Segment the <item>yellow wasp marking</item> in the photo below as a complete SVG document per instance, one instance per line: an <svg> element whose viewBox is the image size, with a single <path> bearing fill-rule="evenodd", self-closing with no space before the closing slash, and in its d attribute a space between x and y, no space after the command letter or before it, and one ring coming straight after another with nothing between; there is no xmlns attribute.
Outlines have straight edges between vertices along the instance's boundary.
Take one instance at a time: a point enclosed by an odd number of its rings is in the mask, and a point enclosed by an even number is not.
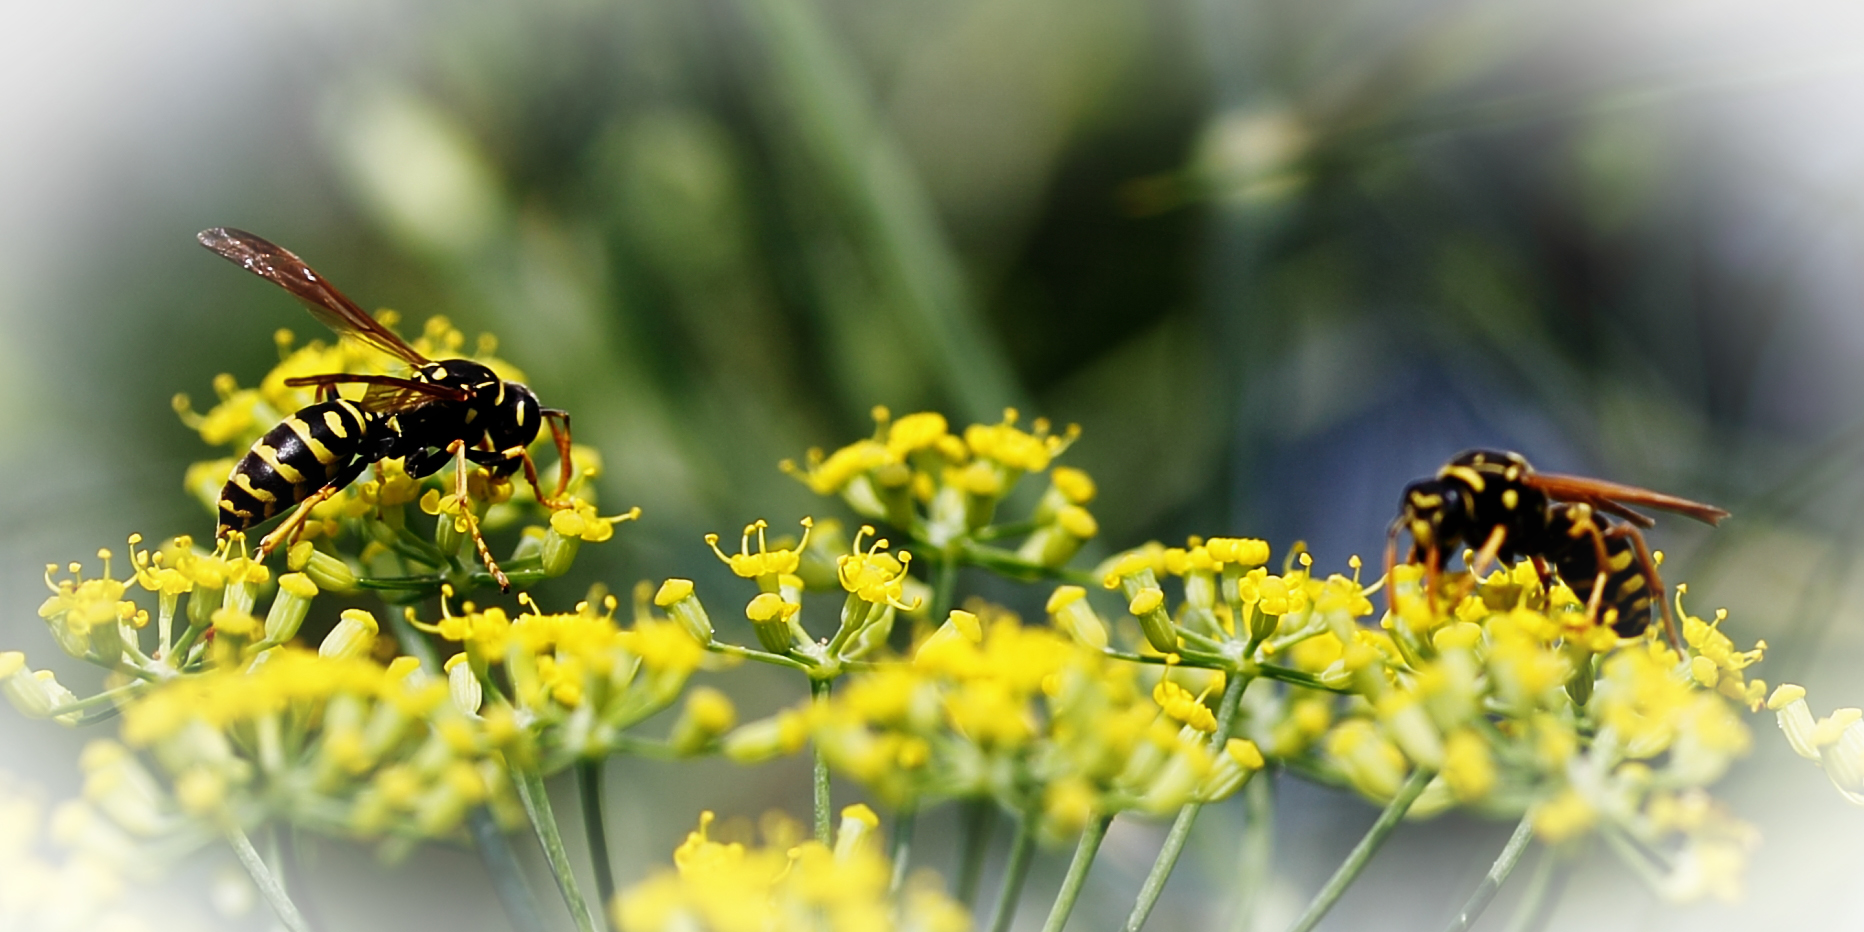
<svg viewBox="0 0 1864 932"><path fill-rule="evenodd" d="M303 481L303 474L294 467L280 460L276 449L261 442L254 445L252 452L268 465L282 478L293 485L297 485Z"/></svg>
<svg viewBox="0 0 1864 932"><path fill-rule="evenodd" d="M1479 494L1485 490L1486 478L1477 470L1469 466L1458 465L1446 467L1441 474L1441 478L1455 477L1461 480L1470 487L1473 492Z"/></svg>
<svg viewBox="0 0 1864 932"><path fill-rule="evenodd" d="M333 410L327 410L324 414L325 425L340 439L344 439L348 436L345 419Z"/></svg>
<svg viewBox="0 0 1864 932"><path fill-rule="evenodd" d="M1519 499L1519 494L1516 489L1510 488L1503 491L1502 498L1503 507L1513 511L1517 506Z"/></svg>
<svg viewBox="0 0 1864 932"><path fill-rule="evenodd" d="M1608 560L1608 565L1613 572L1617 572L1622 571L1632 564L1634 557L1632 551L1626 550L1612 556Z"/></svg>
<svg viewBox="0 0 1864 932"><path fill-rule="evenodd" d="M236 472L232 477L232 481L242 489L262 503L271 504L277 502L277 498L272 492L254 486L249 476L242 472Z"/></svg>
<svg viewBox="0 0 1864 932"><path fill-rule="evenodd" d="M312 427L295 415L287 417L283 423L291 429L305 444L319 463L327 467L336 462L337 458L335 454L313 436Z"/></svg>

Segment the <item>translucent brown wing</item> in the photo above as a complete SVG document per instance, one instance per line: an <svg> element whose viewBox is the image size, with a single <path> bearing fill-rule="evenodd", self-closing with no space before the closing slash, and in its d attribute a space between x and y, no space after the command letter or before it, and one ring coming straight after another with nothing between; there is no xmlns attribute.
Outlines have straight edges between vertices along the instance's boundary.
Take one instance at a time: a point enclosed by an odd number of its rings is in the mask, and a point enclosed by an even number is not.
<svg viewBox="0 0 1864 932"><path fill-rule="evenodd" d="M1652 519L1629 509L1632 505L1665 510L1715 526L1730 514L1724 509L1637 487L1592 478L1557 474L1529 473L1522 481L1554 499L1588 504L1599 510L1616 515L1644 527L1652 526Z"/></svg>
<svg viewBox="0 0 1864 932"><path fill-rule="evenodd" d="M368 314L290 251L253 234L230 228L213 228L197 233L197 239L212 251L286 290L303 304L315 317L340 335L350 336L417 367L429 361L381 323Z"/></svg>
<svg viewBox="0 0 1864 932"><path fill-rule="evenodd" d="M293 387L316 386L322 390L333 391L338 384L363 384L368 386L363 397L357 404L366 411L379 414L391 414L416 409L437 401L466 401L472 396L463 388L419 382L388 376L334 373L290 378L284 383ZM326 393L320 390L320 398Z"/></svg>

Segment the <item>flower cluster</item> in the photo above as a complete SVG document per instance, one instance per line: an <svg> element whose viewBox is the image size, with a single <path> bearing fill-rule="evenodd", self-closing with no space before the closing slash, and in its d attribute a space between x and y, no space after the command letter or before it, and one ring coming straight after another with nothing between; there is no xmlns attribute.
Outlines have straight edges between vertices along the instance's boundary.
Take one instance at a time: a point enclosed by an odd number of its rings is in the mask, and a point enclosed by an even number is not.
<svg viewBox="0 0 1864 932"><path fill-rule="evenodd" d="M509 756L550 773L579 758L601 758L615 751L624 730L674 703L706 655L702 645L675 622L641 616L626 630L615 623L616 598L599 595L568 613L542 613L533 609L513 616L498 607L477 608L468 602L461 614L453 614L442 599L443 618L431 625L413 622L416 627L462 647L444 663L454 705L461 713L485 722L492 733L510 736L502 749ZM684 738L691 751L701 750L712 737L728 728L734 715L727 701L714 693L697 702L701 736Z"/></svg>
<svg viewBox="0 0 1864 932"><path fill-rule="evenodd" d="M761 932L812 932L821 928L870 932L967 932L970 917L926 876L907 885L901 907L895 910L888 892L892 867L875 845L878 817L864 805L845 808L833 848L814 840L801 841L801 829L789 819L768 816L763 822L764 846L754 847L711 839L712 812L701 813L699 826L674 853L675 870L659 872L620 894L613 905L613 922L624 932L736 932L755 929Z"/></svg>
<svg viewBox="0 0 1864 932"><path fill-rule="evenodd" d="M1187 688L1166 677L1147 690L1136 665L1113 660L1050 629L1024 626L1009 612L953 610L944 624L914 648L911 660L854 673L829 701L748 725L727 738L726 748L754 758L758 735L781 733L784 722L801 723L832 765L890 805L913 810L945 798L993 799L1010 811L1038 813L1051 837L1070 837L1092 818L1131 811L1162 815L1188 802L1220 799L1235 791L1264 762L1251 741L1212 741L1217 724Z"/></svg>
<svg viewBox="0 0 1864 932"><path fill-rule="evenodd" d="M1455 573L1445 580L1446 593L1424 593L1421 567L1399 565L1387 581L1394 607L1375 628L1358 620L1373 614L1372 589L1342 575L1317 580L1304 567L1273 576L1257 565L1268 557L1259 543L1212 539L1181 548L1144 547L1108 562L1105 585L1122 591L1147 647L1190 664L1261 678L1241 700L1240 727L1273 759L1385 802L1415 773L1430 777L1410 812L1419 817L1460 805L1490 815L1529 818L1538 837L1555 845L1586 832L1602 832L1664 896L1682 900L1734 892L1752 832L1726 815L1704 792L1750 744L1741 711L1758 707L1766 685L1744 673L1765 647L1738 651L1719 625L1687 614L1677 599L1689 654L1680 656L1653 635L1623 640L1590 618L1565 585L1546 586L1528 562L1477 581ZM1077 591L1062 589L1051 606L1057 625L1088 644L1105 644L1105 624ZM1158 584L1161 576L1182 578L1183 601L1173 610Z"/></svg>
<svg viewBox="0 0 1864 932"><path fill-rule="evenodd" d="M1762 705L1768 685L1750 675L1766 645L1745 649L1677 599L1681 652L1654 634L1621 639L1562 584L1526 562L1478 577L1405 565L1368 584L1356 557L1344 573L1321 575L1298 548L1274 572L1267 542L1245 537L1190 538L1181 548L1148 543L1083 570L1069 565L1097 531L1087 473L1054 463L1076 434L1004 421L952 431L941 415L876 412L876 436L786 469L889 531L805 517L791 540L760 519L744 527L734 553L704 538L744 591L716 617L690 578L636 586L627 624L604 586L567 612L476 603L458 594L487 581L462 542L475 525L518 521L530 504L480 472L466 482L410 478L395 461L324 504L277 571L247 556L238 537L209 552L181 536L148 551L133 537L125 576L105 550L100 574L76 564L48 567L41 616L63 651L109 670L105 691L82 699L16 652L0 653L0 691L23 713L69 724L121 710L122 740L96 742L85 755L87 831L129 860L154 861L272 819L379 843L385 856L403 856L421 839L460 836L465 819L531 820L569 900L577 901L541 778L572 766L585 778L616 753L676 759L714 753L747 764L809 749L815 756L816 841L775 823L761 849L713 841L707 815L665 872L609 903L623 929L964 928L965 913L877 853L878 817L854 806L829 848L831 769L891 810L900 858L917 812L962 799L985 827L999 808L1018 825L997 926L1007 923L1036 841L1081 837L1076 865L1084 872L1112 818L1178 815L1146 887L1156 897L1199 807L1227 798L1266 766L1282 767L1420 817L1456 808L1515 820L1549 846L1597 835L1661 895L1678 901L1735 892L1754 836L1707 792L1751 741L1742 715ZM386 365L357 348L297 348L258 389L223 386L221 405L191 419L208 439L238 445L301 400L284 381L294 374ZM1854 709L1815 722L1796 686L1767 699L1797 750L1819 761L1849 800L1864 801L1864 724ZM526 529L507 566L517 583L552 574L637 512L607 518L578 496ZM696 672L760 662L798 673L808 697L743 724L725 692L691 683ZM955 609L958 570L967 566L1018 581L1043 580L1045 625L976 598ZM311 646L320 594L386 591L392 604L437 595L433 609L392 609L386 635L375 612L348 607ZM999 516L1022 477L1041 474L1048 485L1025 491L1026 514ZM457 347L458 332L430 322L424 352ZM679 707L658 738L636 733L651 716ZM435 517L430 536L411 531L409 505ZM968 844L963 877L976 878L985 846ZM741 613L750 630L739 644L721 623Z"/></svg>
<svg viewBox="0 0 1864 932"><path fill-rule="evenodd" d="M1096 496L1095 483L1081 470L1050 465L1079 435L1075 426L1056 436L1046 421L1038 419L1027 432L1017 426L1018 412L1007 410L1000 424L972 424L960 434L951 433L942 414L920 412L893 420L886 408L875 408L876 434L827 454L811 449L802 468L787 460L782 466L820 495L839 495L860 517L885 522L939 553L961 547L981 557L1011 555L978 546L982 541L1018 536L1024 539L1013 555L1017 561L1040 567L1061 567L1098 533L1098 523L1085 506ZM1024 476L1048 472L1050 483L1027 519L1005 525L997 522L998 507Z"/></svg>

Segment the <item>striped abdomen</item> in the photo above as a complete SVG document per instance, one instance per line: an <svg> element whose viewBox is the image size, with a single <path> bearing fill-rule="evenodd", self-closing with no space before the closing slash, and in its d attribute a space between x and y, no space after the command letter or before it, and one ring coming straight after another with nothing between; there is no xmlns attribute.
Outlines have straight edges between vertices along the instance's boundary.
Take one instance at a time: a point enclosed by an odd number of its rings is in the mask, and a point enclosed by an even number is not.
<svg viewBox="0 0 1864 932"><path fill-rule="evenodd" d="M1599 533L1606 559L1605 574L1599 608L1600 622L1608 621L1620 637L1634 637L1644 632L1652 618L1653 583L1638 558L1635 544L1629 535L1604 533L1609 524L1585 505L1561 503L1551 508L1549 536L1559 542L1546 553L1559 575L1583 603L1589 602L1599 581L1598 545L1592 535Z"/></svg>
<svg viewBox="0 0 1864 932"><path fill-rule="evenodd" d="M234 467L220 495L217 537L254 526L305 499L335 478L363 447L371 418L352 402L340 398L307 406L291 415L264 435Z"/></svg>

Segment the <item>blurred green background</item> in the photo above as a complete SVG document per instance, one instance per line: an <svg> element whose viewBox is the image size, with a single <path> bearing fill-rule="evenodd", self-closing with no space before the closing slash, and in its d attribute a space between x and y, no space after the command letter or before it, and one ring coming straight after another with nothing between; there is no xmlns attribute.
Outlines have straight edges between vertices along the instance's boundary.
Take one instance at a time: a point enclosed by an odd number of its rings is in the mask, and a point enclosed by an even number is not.
<svg viewBox="0 0 1864 932"><path fill-rule="evenodd" d="M728 587L700 535L839 512L775 469L778 460L866 435L873 404L994 422L1006 405L1086 430L1066 459L1099 479L1103 549L1218 532L1308 542L1323 570L1378 553L1401 486L1469 445L1518 449L1543 467L1639 484L1727 505L1737 516L1713 535L1666 519L1653 535L1699 615L1725 604L1736 641L1774 644L1763 677L1806 683L1816 709L1864 703L1864 626L1855 578L1864 480L1864 10L1843 3L1261 0L543 0L528 4L342 1L278 7L220 2L0 6L0 575L11 593L4 643L57 666L36 616L44 563L83 558L129 534L209 533L212 519L180 492L182 468L208 452L169 410L178 390L206 402L217 371L250 384L275 361L274 330L326 336L285 296L198 248L192 233L215 224L249 228L296 251L362 303L492 331L546 403L573 411L577 438L604 454L603 506L647 510L541 597L567 604L589 584L683 575ZM1738 907L1658 904L1601 849L1573 879L1551 929L1718 928L1864 924L1864 813L1845 807L1763 716L1753 718L1757 751L1722 792L1765 836ZM662 862L703 806L741 815L808 805L801 769L624 763L611 767L623 882ZM1450 818L1404 829L1324 928L1441 928L1498 849L1509 828ZM332 843L315 874L329 928L502 927L472 855L441 849L388 873ZM1356 799L1281 779L1276 889L1260 928L1285 924L1374 815ZM1240 803L1207 812L1152 928L1229 927ZM1074 928L1112 928L1126 910L1163 827L1118 824ZM65 792L83 736L0 715L0 766ZM741 701L788 703L795 683L734 675ZM1045 903L1066 857L1051 853L1030 884Z"/></svg>

